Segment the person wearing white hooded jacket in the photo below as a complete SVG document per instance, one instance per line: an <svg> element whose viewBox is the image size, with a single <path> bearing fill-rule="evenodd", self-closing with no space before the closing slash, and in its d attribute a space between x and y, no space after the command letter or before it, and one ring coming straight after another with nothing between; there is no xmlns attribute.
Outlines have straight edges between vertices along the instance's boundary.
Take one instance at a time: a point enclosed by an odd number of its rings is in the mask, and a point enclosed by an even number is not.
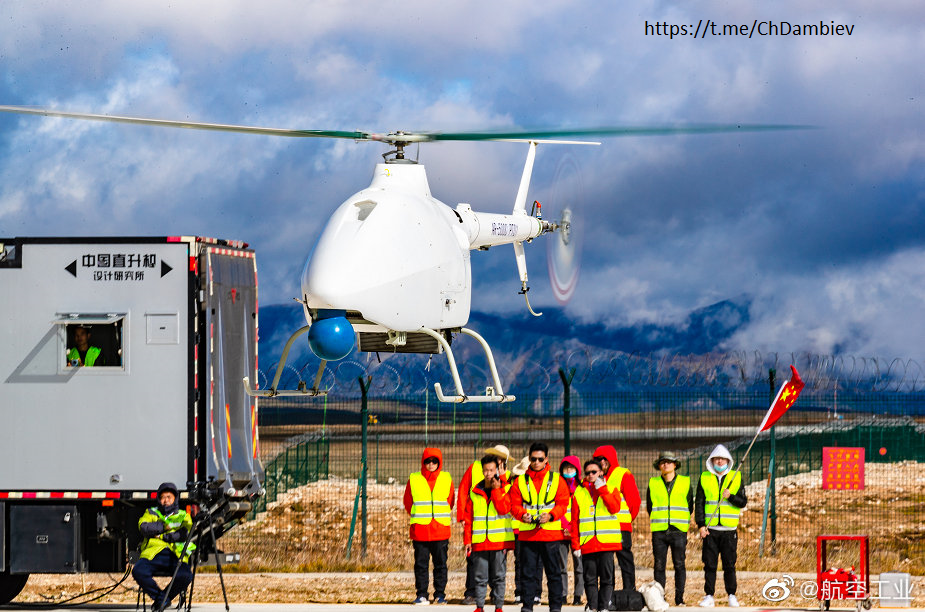
<svg viewBox="0 0 925 612"><path fill-rule="evenodd" d="M740 511L747 505L747 497L741 481L741 473L732 469L733 458L727 448L719 443L705 462L706 470L702 473L697 487L694 506L696 523L703 541L702 555L705 583L705 596L700 603L700 607L713 607L718 560L722 559L724 583L730 607L739 607L735 594L737 587L735 568L737 552L737 530Z"/></svg>

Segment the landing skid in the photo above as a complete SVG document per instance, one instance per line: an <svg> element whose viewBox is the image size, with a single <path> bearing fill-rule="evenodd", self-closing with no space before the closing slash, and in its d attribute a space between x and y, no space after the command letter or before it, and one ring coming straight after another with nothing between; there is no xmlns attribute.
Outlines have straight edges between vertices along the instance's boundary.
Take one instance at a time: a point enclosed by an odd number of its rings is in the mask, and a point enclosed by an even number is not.
<svg viewBox="0 0 925 612"><path fill-rule="evenodd" d="M474 338L479 342L486 354L494 386L486 395L479 395L469 396L464 393L453 353L449 344L441 334L431 329L423 328L419 330L436 339L446 353L451 373L456 389L457 395L444 395L440 383L435 383L434 387L437 397L441 402L454 403L479 402L490 402L497 403L514 401L517 396L504 394L493 356L490 347L483 337L473 330L466 328L461 328L461 332Z"/></svg>
<svg viewBox="0 0 925 612"><path fill-rule="evenodd" d="M308 389L303 381L299 383L299 388L295 390L278 390L277 388L292 345L296 339L308 331L311 326L304 326L291 335L285 346L277 368L273 382L269 389L263 390L253 390L250 385L249 377L243 377L243 383L247 394L252 397L262 397L266 398L280 396L306 396L313 397L327 395L327 390L319 390L321 380L327 363L324 359L320 363L312 388Z"/></svg>

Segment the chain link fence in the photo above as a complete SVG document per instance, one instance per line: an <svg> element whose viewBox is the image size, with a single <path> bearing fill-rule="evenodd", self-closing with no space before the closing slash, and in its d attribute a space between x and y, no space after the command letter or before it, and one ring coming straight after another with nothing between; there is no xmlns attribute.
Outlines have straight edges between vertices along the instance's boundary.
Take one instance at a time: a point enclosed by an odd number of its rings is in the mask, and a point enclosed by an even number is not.
<svg viewBox="0 0 925 612"><path fill-rule="evenodd" d="M260 401L260 453L267 471L266 494L252 515L223 538L223 548L241 553L244 569L266 570L411 569L412 558L402 497L409 473L419 470L423 447L439 446L455 483L488 446L504 443L518 460L535 440L547 442L554 468L567 453L587 459L598 445L611 444L617 447L620 463L633 472L643 500L657 453L671 450L682 458L679 472L691 475L695 482L715 444L724 443L737 459L741 459L771 401L769 378L744 385L725 383L693 389L648 384L634 390L599 390L579 371L572 384L567 413L561 384L538 393L519 393L516 401L502 404L440 404L429 389L391 394L364 370L353 382L354 392L315 398L273 398ZM743 469L749 500L740 528L740 569L814 571L817 534L866 534L871 537L871 571L925 571L925 393L876 391L866 384L847 389L808 375L812 368L801 370L808 384L797 403L771 431L760 434ZM865 453L866 487L860 490L822 490L823 447L862 447ZM648 521L644 505L634 523L637 566L651 568ZM453 523L450 569L464 567L461 526ZM688 568L698 569L699 542L689 536ZM369 385L365 411L360 380Z"/></svg>

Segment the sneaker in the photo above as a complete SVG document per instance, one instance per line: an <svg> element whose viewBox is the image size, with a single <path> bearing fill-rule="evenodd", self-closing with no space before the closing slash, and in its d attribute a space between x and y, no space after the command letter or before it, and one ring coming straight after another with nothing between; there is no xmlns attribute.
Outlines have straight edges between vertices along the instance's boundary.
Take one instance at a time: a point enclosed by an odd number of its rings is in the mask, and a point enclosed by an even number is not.
<svg viewBox="0 0 925 612"><path fill-rule="evenodd" d="M704 607L711 608L715 606L714 596L710 595L706 595L700 602L699 607Z"/></svg>
<svg viewBox="0 0 925 612"><path fill-rule="evenodd" d="M681 602L677 602L674 607L686 607L686 605L683 601Z"/></svg>
<svg viewBox="0 0 925 612"><path fill-rule="evenodd" d="M434 603L435 604L439 605L443 605L447 604L447 600L446 600L445 596L441 595L442 596L435 596Z"/></svg>
<svg viewBox="0 0 925 612"><path fill-rule="evenodd" d="M740 607L736 597L734 594L729 594L728 597L728 606L731 607Z"/></svg>
<svg viewBox="0 0 925 612"><path fill-rule="evenodd" d="M577 596L573 598L572 605L576 606L580 606L582 603L582 598L579 596Z"/></svg>
<svg viewBox="0 0 925 612"><path fill-rule="evenodd" d="M513 602L515 604L520 604L521 602L521 596L519 595L515 595Z"/></svg>
<svg viewBox="0 0 925 612"><path fill-rule="evenodd" d="M534 599L534 604L540 604L541 602L541 597L539 596L535 596Z"/></svg>
<svg viewBox="0 0 925 612"><path fill-rule="evenodd" d="M472 612L484 612L484 609L482 607L478 607Z"/></svg>
<svg viewBox="0 0 925 612"><path fill-rule="evenodd" d="M430 605L430 602L428 598L424 596L420 596L414 601L414 605L418 605L423 606Z"/></svg>
<svg viewBox="0 0 925 612"><path fill-rule="evenodd" d="M463 605L475 605L476 603L474 596L465 596L460 603Z"/></svg>

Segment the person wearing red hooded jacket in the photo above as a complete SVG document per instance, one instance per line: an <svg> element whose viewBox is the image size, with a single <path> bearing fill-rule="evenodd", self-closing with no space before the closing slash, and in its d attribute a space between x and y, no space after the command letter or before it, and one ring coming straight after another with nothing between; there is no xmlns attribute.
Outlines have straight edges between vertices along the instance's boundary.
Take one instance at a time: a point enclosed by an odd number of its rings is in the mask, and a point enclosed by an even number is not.
<svg viewBox="0 0 925 612"><path fill-rule="evenodd" d="M567 513L560 519L563 527L563 538L559 544L560 561L562 565L562 575L563 591L567 597L568 589L568 569L569 557L572 557L574 584L572 605L581 605L583 595L585 591L582 570L582 561L580 557L575 557L570 554L571 544L572 519L575 512L574 500L570 499ZM571 496L581 484L581 460L576 456L571 455L564 458L559 467L559 472L565 482Z"/></svg>
<svg viewBox="0 0 925 612"><path fill-rule="evenodd" d="M414 549L414 564L416 595L415 605L429 605L428 592L429 583L428 568L431 559L433 560L434 602L440 604L446 603L447 559L453 503L454 499L452 478L448 472L442 470L443 460L441 450L434 448L425 448L422 457L422 470L411 474L404 493L404 506L410 517L410 536Z"/></svg>
<svg viewBox="0 0 925 612"><path fill-rule="evenodd" d="M614 590L614 552L621 550L622 532L618 516L621 505L621 497L617 491L611 491L604 477L604 471L598 460L592 459L584 463L584 479L572 498L572 512L571 545L575 558L582 560L584 572L584 585L588 600L587 611L603 611L608 609Z"/></svg>
<svg viewBox="0 0 925 612"><path fill-rule="evenodd" d="M608 488L613 491L619 491L621 498L621 505L618 515L620 521L622 533L622 544L621 549L617 551L616 556L620 568L624 590L635 590L635 565L632 550L632 522L638 514L641 504L641 498L633 474L626 468L620 466L615 448L609 444L596 448L593 458L601 464L605 472L605 478Z"/></svg>
<svg viewBox="0 0 925 612"><path fill-rule="evenodd" d="M532 612L535 595L539 592L540 584L539 568L541 563L547 577L550 612L560 612L565 599L561 577L561 564L558 551L559 542L562 538L562 525L560 520L566 512L570 498L567 486L558 472L550 469L548 462L548 446L541 442L534 442L528 452L530 466L526 473L517 477L511 487L510 494L512 516L521 521L518 536L520 542L523 568L522 601L522 612Z"/></svg>

